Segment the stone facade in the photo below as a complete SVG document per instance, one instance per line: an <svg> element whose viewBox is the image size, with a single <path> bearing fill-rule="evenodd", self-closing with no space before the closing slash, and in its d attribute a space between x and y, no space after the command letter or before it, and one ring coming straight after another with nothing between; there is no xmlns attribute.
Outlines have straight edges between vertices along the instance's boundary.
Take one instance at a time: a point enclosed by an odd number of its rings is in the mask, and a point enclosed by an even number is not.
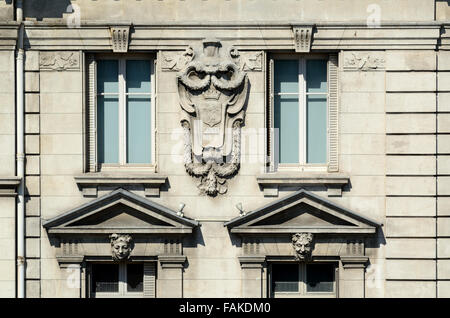
<svg viewBox="0 0 450 318"><path fill-rule="evenodd" d="M19 184L25 182L25 297L89 297L90 265L96 262L113 262L110 236L130 238L129 260L144 263L144 297L271 297L271 265L277 263L332 262L336 264L335 297L450 297L450 103L449 2L437 0L341 0L195 0L129 1L91 0L37 1L0 1L0 146L0 274L0 297L17 297L16 220ZM322 171L273 171L270 132L270 106L271 56L279 53L330 56L329 81L336 94L331 94L329 114L330 167ZM92 71L96 55L127 56L146 53L154 63L154 162L140 169L98 169L92 135ZM209 128L222 121L224 141L198 146L200 133L182 123L193 122L191 116L199 116ZM16 55L21 31L24 35L24 114L16 113ZM16 177L17 116L24 116L25 179ZM311 238L307 257L299 257L293 245L293 235ZM18 23L14 11L22 2L24 22ZM217 163L222 154L233 158L230 163ZM191 81L192 70L201 74L197 82ZM204 115L208 107L215 109Z"/></svg>

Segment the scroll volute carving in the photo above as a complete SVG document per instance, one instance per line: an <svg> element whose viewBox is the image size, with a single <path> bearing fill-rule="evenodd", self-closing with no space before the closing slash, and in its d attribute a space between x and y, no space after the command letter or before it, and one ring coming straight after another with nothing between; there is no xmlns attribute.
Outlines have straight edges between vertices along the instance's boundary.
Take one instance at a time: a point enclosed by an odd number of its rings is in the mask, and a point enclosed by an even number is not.
<svg viewBox="0 0 450 318"><path fill-rule="evenodd" d="M225 193L227 189L226 181L238 172L240 163L240 148L241 128L245 118L245 108L249 87L247 75L233 60L237 52L235 48L224 48L219 40L212 39L202 41L202 45L198 50L191 46L186 53L193 58L177 75L178 89L180 104L182 111L181 123L184 130L185 145L184 162L186 170L190 175L200 179L198 186L202 193L212 196Z"/></svg>

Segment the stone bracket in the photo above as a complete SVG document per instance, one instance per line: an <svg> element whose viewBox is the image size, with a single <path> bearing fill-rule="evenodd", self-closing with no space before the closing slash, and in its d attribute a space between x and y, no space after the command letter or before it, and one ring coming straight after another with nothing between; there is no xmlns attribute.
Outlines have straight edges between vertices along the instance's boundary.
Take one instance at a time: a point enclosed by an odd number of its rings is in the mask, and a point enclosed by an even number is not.
<svg viewBox="0 0 450 318"><path fill-rule="evenodd" d="M265 174L256 177L258 183L263 190L265 197L278 197L279 187L297 187L301 188L307 186L325 186L327 189L327 194L329 197L340 196L342 195L342 187L349 183L349 176L341 174L298 174L277 174Z"/></svg>
<svg viewBox="0 0 450 318"><path fill-rule="evenodd" d="M295 52L300 53L309 53L311 49L311 45L313 36L313 27L312 25L310 26L293 26L294 40Z"/></svg>
<svg viewBox="0 0 450 318"><path fill-rule="evenodd" d="M15 197L17 194L17 189L20 184L22 178L18 177L1 177L0 180L0 197Z"/></svg>
<svg viewBox="0 0 450 318"><path fill-rule="evenodd" d="M112 48L114 53L124 53L128 52L129 39L130 31L130 26L111 26L110 29L111 40Z"/></svg>
<svg viewBox="0 0 450 318"><path fill-rule="evenodd" d="M84 256L82 255L70 255L59 256L57 255L56 257L60 267L62 268L66 268L71 265L80 265L84 260Z"/></svg>
<svg viewBox="0 0 450 318"><path fill-rule="evenodd" d="M184 264L186 261L187 257L184 255L161 255L157 257L159 258L158 259L162 268L183 268Z"/></svg>
<svg viewBox="0 0 450 318"><path fill-rule="evenodd" d="M125 175L107 175L99 173L92 173L74 177L75 181L82 192L84 197L97 197L98 186L111 186L142 185L144 188L144 194L148 197L153 196L151 197L160 196L160 188L167 182L167 176L163 176L155 174L149 175L144 175L140 174L138 175L129 174Z"/></svg>
<svg viewBox="0 0 450 318"><path fill-rule="evenodd" d="M365 268L367 263L369 259L369 257L365 256L341 256L340 258L343 266L345 269L348 268Z"/></svg>
<svg viewBox="0 0 450 318"><path fill-rule="evenodd" d="M242 269L243 268L262 268L266 260L266 256L264 255L246 255L244 256L239 256L238 258Z"/></svg>

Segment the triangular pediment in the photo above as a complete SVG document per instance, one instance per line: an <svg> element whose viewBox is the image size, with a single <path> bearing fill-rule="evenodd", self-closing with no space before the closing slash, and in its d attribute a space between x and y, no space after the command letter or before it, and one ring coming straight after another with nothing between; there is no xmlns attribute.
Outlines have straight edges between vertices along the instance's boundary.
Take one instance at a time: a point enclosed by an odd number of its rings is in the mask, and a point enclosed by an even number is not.
<svg viewBox="0 0 450 318"><path fill-rule="evenodd" d="M198 222L179 216L175 211L123 189L118 189L104 196L62 214L45 222L43 226L51 233L91 234L100 233L145 233L149 234L154 233L191 233L193 228L197 226Z"/></svg>
<svg viewBox="0 0 450 318"><path fill-rule="evenodd" d="M305 190L301 190L230 221L224 224L229 228L232 233L275 233L296 233L300 232L321 233L340 233L344 234L359 233L375 233L380 224L368 218Z"/></svg>

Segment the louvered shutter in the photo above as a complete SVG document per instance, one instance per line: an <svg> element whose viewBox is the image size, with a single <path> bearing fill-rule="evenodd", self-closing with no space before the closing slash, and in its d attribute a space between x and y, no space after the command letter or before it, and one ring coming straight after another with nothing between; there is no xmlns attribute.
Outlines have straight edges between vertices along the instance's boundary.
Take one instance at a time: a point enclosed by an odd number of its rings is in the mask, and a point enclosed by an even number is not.
<svg viewBox="0 0 450 318"><path fill-rule="evenodd" d="M267 141L267 156L269 160L269 167L268 165L269 172L275 172L275 149L274 144L275 146L274 117L274 61L271 57L268 64L268 90L269 94L267 110L266 115L267 113L267 131L266 135Z"/></svg>
<svg viewBox="0 0 450 318"><path fill-rule="evenodd" d="M89 172L95 172L98 170L97 167L97 116L96 112L97 98L97 64L95 60L93 55L89 55L87 60L88 64L88 145L87 149L88 159L88 168Z"/></svg>
<svg viewBox="0 0 450 318"><path fill-rule="evenodd" d="M144 263L144 297L147 298L155 298L156 296L156 263L154 262L148 262Z"/></svg>
<svg viewBox="0 0 450 318"><path fill-rule="evenodd" d="M338 157L338 148L339 144L338 139L338 54L330 54L329 58L328 67L329 96L328 111L328 117L329 115L328 124L328 169L329 172L336 172L339 170Z"/></svg>

